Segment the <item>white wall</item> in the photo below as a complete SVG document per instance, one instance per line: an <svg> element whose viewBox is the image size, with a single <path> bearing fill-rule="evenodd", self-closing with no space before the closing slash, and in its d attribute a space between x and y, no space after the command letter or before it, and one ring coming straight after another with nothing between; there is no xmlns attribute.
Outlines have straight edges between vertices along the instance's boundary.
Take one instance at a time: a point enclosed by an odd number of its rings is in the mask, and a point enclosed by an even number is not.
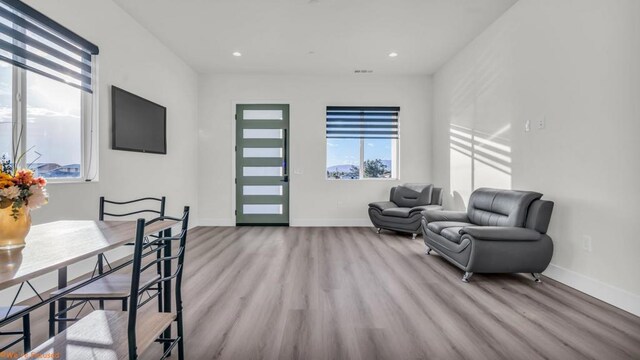
<svg viewBox="0 0 640 360"><path fill-rule="evenodd" d="M292 172L290 186L290 221L293 226L349 225L369 225L366 203L373 201L387 199L389 188L399 183L431 181L430 167L431 147L428 134L431 130L431 79L425 76L401 76L391 77L363 75L325 76L228 75L203 76L200 86L200 120L199 159L200 167L199 206L201 223L207 225L231 225L235 223L233 182L234 152L234 103L270 102L290 104L290 151ZM327 105L400 105L400 180L331 181L326 179L325 109ZM304 174L294 174L301 169Z"/></svg>
<svg viewBox="0 0 640 360"><path fill-rule="evenodd" d="M480 186L508 187L540 191L556 203L549 232L555 243L554 258L546 274L625 309L640 315L640 281L636 275L640 242L635 224L639 214L640 140L640 2L633 0L521 0L434 75L434 150L433 173L437 183L446 184L450 194L446 204L451 208L463 208L470 192ZM475 167L471 165L471 156L455 150L470 140L467 136L472 133L481 146L474 149ZM536 128L539 119L546 119L545 129ZM525 132L526 120L533 122L531 132Z"/></svg>
<svg viewBox="0 0 640 360"><path fill-rule="evenodd" d="M64 219L98 219L98 198L102 195L114 199L128 199L145 196L167 196L167 214L180 214L184 205L191 205L193 210L192 219L197 219L197 145L197 74L112 1L56 0L41 1L29 0L28 4L99 46L99 125L100 179L96 183L48 184L50 199L49 204L33 213L34 223L48 222ZM111 85L116 85L167 107L168 154L163 156L110 150L110 91ZM88 264L84 263L71 267L72 275L85 272ZM41 291L54 283L55 273L50 278L42 280Z"/></svg>
<svg viewBox="0 0 640 360"><path fill-rule="evenodd" d="M117 199L128 199L146 195L157 196L164 195L168 196L168 211L178 215L184 205L189 204L195 208L197 195L196 176L192 175L197 166L195 154L197 150L194 140L197 136L197 74L111 0L98 1L66 0L40 1L26 1L38 10L96 44L100 47L98 74L99 86L99 123L100 179L97 183L75 184L51 184L47 187L50 194L50 204L32 213L36 223L53 221L61 219L97 219L99 195ZM110 93L112 84L167 107L168 155L155 155L111 150L110 138L111 134Z"/></svg>

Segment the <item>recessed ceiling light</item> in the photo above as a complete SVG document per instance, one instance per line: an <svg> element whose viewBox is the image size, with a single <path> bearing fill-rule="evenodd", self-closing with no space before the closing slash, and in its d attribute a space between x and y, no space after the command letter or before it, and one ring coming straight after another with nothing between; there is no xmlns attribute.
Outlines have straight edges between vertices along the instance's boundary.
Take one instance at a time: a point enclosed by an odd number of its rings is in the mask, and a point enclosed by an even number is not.
<svg viewBox="0 0 640 360"><path fill-rule="evenodd" d="M236 57L239 57L243 55L241 53L236 51L237 52L233 52L232 55Z"/></svg>
<svg viewBox="0 0 640 360"><path fill-rule="evenodd" d="M394 52L392 52L387 56L392 57L397 57L398 55L398 53Z"/></svg>

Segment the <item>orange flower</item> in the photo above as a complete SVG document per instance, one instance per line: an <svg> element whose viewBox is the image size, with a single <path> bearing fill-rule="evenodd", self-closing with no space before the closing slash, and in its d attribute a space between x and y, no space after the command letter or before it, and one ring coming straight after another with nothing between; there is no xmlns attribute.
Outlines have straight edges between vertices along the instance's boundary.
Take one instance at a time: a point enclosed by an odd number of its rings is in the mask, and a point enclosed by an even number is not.
<svg viewBox="0 0 640 360"><path fill-rule="evenodd" d="M4 173L0 173L0 189L9 187L15 185L14 182L14 178L9 174Z"/></svg>
<svg viewBox="0 0 640 360"><path fill-rule="evenodd" d="M14 181L15 179L16 184L29 186L33 184L34 182L33 175L33 171L32 171L28 169L23 169L18 171L16 175Z"/></svg>
<svg viewBox="0 0 640 360"><path fill-rule="evenodd" d="M34 179L34 183L40 186L41 187L45 187L47 182L43 177L39 177Z"/></svg>

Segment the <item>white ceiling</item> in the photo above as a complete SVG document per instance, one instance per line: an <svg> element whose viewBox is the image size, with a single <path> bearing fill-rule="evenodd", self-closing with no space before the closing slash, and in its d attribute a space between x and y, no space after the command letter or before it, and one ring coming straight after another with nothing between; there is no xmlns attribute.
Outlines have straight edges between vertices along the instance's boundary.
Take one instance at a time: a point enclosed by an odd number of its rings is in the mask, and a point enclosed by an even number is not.
<svg viewBox="0 0 640 360"><path fill-rule="evenodd" d="M126 11L195 69L202 73L238 73L329 74L352 73L356 69L371 69L377 74L431 74L505 12L516 0L134 0L114 0ZM234 51L242 52L242 57L231 56ZM387 56L392 51L400 54L394 58Z"/></svg>

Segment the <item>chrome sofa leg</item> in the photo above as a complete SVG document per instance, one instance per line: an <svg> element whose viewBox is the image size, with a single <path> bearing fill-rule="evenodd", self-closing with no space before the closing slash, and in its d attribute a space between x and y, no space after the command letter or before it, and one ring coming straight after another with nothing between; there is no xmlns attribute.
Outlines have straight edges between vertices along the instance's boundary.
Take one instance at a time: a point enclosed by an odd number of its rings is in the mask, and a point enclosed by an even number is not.
<svg viewBox="0 0 640 360"><path fill-rule="evenodd" d="M412 240L415 240L417 236L417 233L413 233L412 236Z"/></svg>
<svg viewBox="0 0 640 360"><path fill-rule="evenodd" d="M376 228L376 233L379 234L381 233L382 229L380 228Z"/></svg>
<svg viewBox="0 0 640 360"><path fill-rule="evenodd" d="M466 283L468 283L470 278L472 277L473 273L474 272L465 272L465 273L462 278L462 281Z"/></svg>
<svg viewBox="0 0 640 360"><path fill-rule="evenodd" d="M541 277L539 273L531 273L532 277L533 275L534 280L536 283L540 283L542 282Z"/></svg>
<svg viewBox="0 0 640 360"><path fill-rule="evenodd" d="M425 245L425 255L430 255L431 249L430 247Z"/></svg>

